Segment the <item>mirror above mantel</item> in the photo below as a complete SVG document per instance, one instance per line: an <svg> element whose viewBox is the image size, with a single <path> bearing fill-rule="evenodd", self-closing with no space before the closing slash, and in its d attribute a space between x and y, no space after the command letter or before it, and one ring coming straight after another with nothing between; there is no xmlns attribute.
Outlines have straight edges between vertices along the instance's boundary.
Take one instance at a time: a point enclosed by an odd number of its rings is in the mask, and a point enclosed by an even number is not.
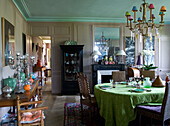
<svg viewBox="0 0 170 126"><path fill-rule="evenodd" d="M100 52L101 55L96 55L94 58L94 60L98 62L99 60L103 60L105 56L108 56L108 60L111 55L114 61L116 60L116 55L115 57L116 52L123 48L123 46L121 42L122 33L121 33L122 31L120 27L121 26L104 25L94 25L93 30L93 34L94 32L93 37L94 39L93 40L94 44L93 42L93 51L97 51Z"/></svg>

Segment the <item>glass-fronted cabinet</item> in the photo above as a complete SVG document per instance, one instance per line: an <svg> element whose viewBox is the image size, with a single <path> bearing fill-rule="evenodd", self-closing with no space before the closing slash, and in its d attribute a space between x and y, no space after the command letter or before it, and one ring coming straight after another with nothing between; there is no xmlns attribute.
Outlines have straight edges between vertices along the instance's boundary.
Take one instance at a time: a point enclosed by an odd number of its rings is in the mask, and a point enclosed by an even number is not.
<svg viewBox="0 0 170 126"><path fill-rule="evenodd" d="M79 89L76 75L78 71L79 72L83 72L83 45L60 45L61 51L61 66L62 70L61 74L62 84L62 94L75 94L79 92Z"/></svg>

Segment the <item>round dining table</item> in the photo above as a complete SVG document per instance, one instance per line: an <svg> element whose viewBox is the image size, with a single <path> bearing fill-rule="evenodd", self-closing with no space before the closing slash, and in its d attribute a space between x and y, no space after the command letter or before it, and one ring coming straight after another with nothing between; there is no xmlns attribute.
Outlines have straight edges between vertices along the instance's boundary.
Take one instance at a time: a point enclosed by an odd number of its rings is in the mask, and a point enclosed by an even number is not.
<svg viewBox="0 0 170 126"><path fill-rule="evenodd" d="M105 126L128 126L129 122L135 119L136 118L136 114L135 107L138 105L144 104L153 105L162 105L163 97L164 97L165 87L156 87L146 88L150 90L146 90L144 87L142 91L137 91L133 89L136 89L132 86L128 86L125 84L116 84L115 88L113 88L113 85L109 83L105 83L103 84L99 84L95 85L94 90L94 94L96 98L99 109L99 112L101 116L105 119Z"/></svg>

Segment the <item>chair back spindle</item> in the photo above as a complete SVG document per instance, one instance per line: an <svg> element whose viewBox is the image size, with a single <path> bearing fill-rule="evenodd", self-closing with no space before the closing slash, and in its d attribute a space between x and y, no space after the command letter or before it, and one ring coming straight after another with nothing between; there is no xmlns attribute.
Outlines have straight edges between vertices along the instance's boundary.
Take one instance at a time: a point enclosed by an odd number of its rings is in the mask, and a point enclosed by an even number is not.
<svg viewBox="0 0 170 126"><path fill-rule="evenodd" d="M82 73L77 73L79 87L81 95L85 98L89 98L90 92L89 83L86 75Z"/></svg>
<svg viewBox="0 0 170 126"><path fill-rule="evenodd" d="M38 106L35 108L21 110L20 108L21 106L25 106L27 108L29 104L30 105L43 103L43 101L38 101L22 102L22 104L18 95L17 96L17 126L32 125L39 125L44 126L44 116L43 111L44 109L48 109L48 107L47 106L41 107ZM25 114L28 112L33 113L35 114L30 115L33 117L23 116L28 114ZM35 122L34 120L33 122L29 120L34 118L35 116ZM40 116L39 114L38 111L39 112L41 112ZM39 116L37 119L36 116ZM25 120L26 119L28 120ZM23 122L24 121L26 122ZM28 122L29 121L31 122Z"/></svg>
<svg viewBox="0 0 170 126"><path fill-rule="evenodd" d="M166 83L166 86L165 93L162 106L161 110L161 114L163 114L163 122L169 119L170 119L170 82Z"/></svg>

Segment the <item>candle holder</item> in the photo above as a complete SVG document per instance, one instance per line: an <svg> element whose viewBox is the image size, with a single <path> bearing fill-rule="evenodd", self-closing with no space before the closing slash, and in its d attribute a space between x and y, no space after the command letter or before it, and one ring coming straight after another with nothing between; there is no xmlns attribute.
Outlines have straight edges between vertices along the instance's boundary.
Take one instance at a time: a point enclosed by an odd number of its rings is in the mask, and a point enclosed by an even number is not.
<svg viewBox="0 0 170 126"><path fill-rule="evenodd" d="M35 57L33 56L30 57L30 59L31 63L28 62L28 54L21 56L20 57L20 53L16 53L16 60L15 59L13 56L9 56L8 59L8 63L11 69L15 69L16 71L14 75L15 76L17 80L16 85L16 87L14 91L16 93L20 93L24 92L24 91L21 78L20 75L21 72L24 72L25 68L27 71L27 80L29 76L29 68L30 64L32 66L34 62ZM15 60L16 61L16 65L15 62Z"/></svg>

